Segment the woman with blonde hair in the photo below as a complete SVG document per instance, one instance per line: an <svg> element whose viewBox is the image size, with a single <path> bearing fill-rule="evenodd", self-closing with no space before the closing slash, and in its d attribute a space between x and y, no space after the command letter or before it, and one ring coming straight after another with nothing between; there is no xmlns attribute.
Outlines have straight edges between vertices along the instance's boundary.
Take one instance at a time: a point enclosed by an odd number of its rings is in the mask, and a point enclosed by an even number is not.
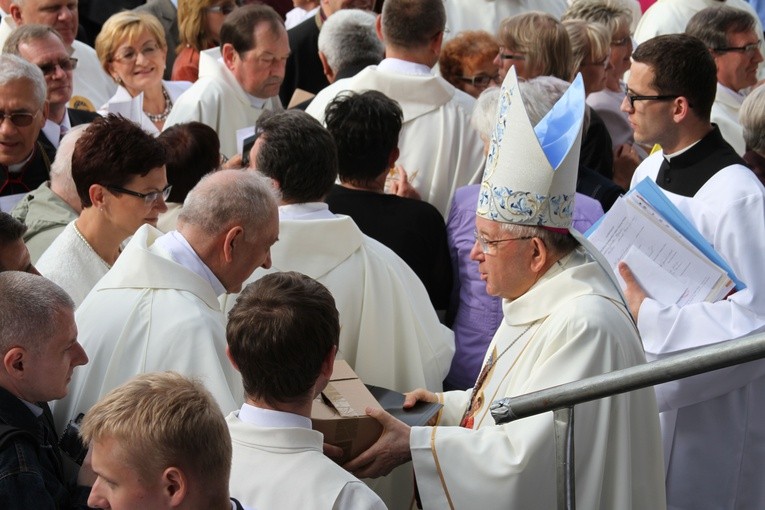
<svg viewBox="0 0 765 510"><path fill-rule="evenodd" d="M163 28L157 18L147 13L131 11L123 11L110 17L104 24L102 30L96 39L95 49L102 66L118 85L117 93L98 111L103 115L110 113L120 113L139 125L149 133L156 135L161 131L174 103L181 94L191 86L190 82L169 82L162 79L165 68L167 46ZM141 112L131 112L136 98Z"/></svg>
<svg viewBox="0 0 765 510"><path fill-rule="evenodd" d="M510 67L514 65L519 78L529 79L539 76L551 76L570 81L573 74L571 66L572 62L571 47L568 35L561 22L551 15L543 12L531 11L506 18L501 22L498 34L500 48L494 62L499 68L500 82L503 81Z"/></svg>
<svg viewBox="0 0 765 510"><path fill-rule="evenodd" d="M178 4L177 16L180 42L172 72L172 80L182 80L194 82L198 79L200 52L218 46L220 29L227 15L231 13L237 6L234 0L184 0Z"/></svg>

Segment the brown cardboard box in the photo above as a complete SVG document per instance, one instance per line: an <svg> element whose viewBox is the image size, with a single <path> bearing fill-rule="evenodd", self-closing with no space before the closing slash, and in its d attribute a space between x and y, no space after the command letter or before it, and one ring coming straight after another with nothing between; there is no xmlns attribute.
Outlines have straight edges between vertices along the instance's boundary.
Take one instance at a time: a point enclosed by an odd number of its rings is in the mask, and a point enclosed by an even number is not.
<svg viewBox="0 0 765 510"><path fill-rule="evenodd" d="M382 432L382 427L377 420L365 414L366 407L382 407L351 368L345 360L336 360L331 380L323 392L313 402L311 417L313 429L323 433L325 442L341 447L344 453L340 463L348 461L367 449L378 439Z"/></svg>

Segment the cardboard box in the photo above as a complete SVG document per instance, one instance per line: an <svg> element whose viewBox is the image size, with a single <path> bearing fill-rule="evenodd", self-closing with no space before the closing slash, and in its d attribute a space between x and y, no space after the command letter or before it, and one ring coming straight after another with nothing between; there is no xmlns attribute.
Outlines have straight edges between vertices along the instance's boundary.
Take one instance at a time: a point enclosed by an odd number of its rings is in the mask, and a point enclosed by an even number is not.
<svg viewBox="0 0 765 510"><path fill-rule="evenodd" d="M323 392L313 402L311 417L313 429L323 433L325 442L341 447L344 453L339 463L343 463L357 456L375 443L382 433L382 427L377 420L366 415L366 407L382 407L345 360L336 360L331 380Z"/></svg>

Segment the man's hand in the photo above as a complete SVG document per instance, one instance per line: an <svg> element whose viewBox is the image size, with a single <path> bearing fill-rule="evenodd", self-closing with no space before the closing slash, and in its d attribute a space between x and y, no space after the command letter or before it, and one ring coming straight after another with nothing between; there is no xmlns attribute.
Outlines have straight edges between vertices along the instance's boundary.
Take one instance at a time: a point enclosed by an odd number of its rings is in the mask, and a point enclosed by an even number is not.
<svg viewBox="0 0 765 510"><path fill-rule="evenodd" d="M623 189L627 191L630 187L631 180L636 169L639 165L641 161L640 157L632 144L626 143L617 147L614 154L613 177L613 181Z"/></svg>
<svg viewBox="0 0 765 510"><path fill-rule="evenodd" d="M396 176L391 179L390 184L389 193L402 197L421 200L421 197L417 190L410 184L407 173L402 166L398 165L395 168Z"/></svg>
<svg viewBox="0 0 765 510"><path fill-rule="evenodd" d="M237 170L243 168L243 160L241 154L236 154L221 164L221 169L235 169Z"/></svg>
<svg viewBox="0 0 765 510"><path fill-rule="evenodd" d="M633 273L625 262L619 262L618 269L627 287L624 292L627 300L627 305L636 322L638 319L638 314L643 301L648 297L643 289L636 280Z"/></svg>
<svg viewBox="0 0 765 510"><path fill-rule="evenodd" d="M355 458L346 463L343 467L359 478L375 478L389 474L393 469L411 460L411 453L409 445L410 434L411 428L380 408L367 408L366 413L380 422L384 428L382 434L375 444Z"/></svg>
<svg viewBox="0 0 765 510"><path fill-rule="evenodd" d="M323 453L338 464L343 455L343 449L337 446L325 442L323 445Z"/></svg>
<svg viewBox="0 0 765 510"><path fill-rule="evenodd" d="M439 401L438 396L434 393L422 388L419 388L405 394L405 399L403 405L403 409L408 409L414 406L418 401L422 401L432 403L438 403ZM427 425L432 426L436 424L439 415L437 414L427 422Z"/></svg>

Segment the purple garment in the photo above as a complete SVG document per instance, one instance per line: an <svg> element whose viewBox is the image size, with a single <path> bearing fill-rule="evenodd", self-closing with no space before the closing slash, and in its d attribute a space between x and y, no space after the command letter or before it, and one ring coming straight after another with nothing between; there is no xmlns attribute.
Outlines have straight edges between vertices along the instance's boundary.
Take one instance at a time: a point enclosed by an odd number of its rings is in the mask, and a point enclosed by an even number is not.
<svg viewBox="0 0 765 510"><path fill-rule="evenodd" d="M486 293L485 282L480 280L477 262L470 259L470 254L475 242L474 236L476 213L480 185L470 185L458 189L453 199L446 226L448 243L454 271L454 284L447 322L454 331L456 350L449 373L445 380L445 389L465 389L472 388L480 370L489 344L503 317L501 298L490 296ZM573 217L573 227L582 233L603 215L603 209L598 201L577 192Z"/></svg>

